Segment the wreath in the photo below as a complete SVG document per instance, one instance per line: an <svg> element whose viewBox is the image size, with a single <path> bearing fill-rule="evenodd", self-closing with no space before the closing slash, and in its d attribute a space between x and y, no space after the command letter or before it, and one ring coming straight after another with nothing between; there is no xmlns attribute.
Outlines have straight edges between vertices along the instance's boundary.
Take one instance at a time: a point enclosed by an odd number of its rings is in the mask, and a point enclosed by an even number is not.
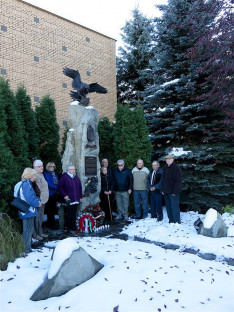
<svg viewBox="0 0 234 312"><path fill-rule="evenodd" d="M85 219L88 219L88 231L92 233L94 229L99 227L104 224L104 219L105 213L103 212L98 204L94 204L96 205L89 205L84 209L82 214L77 218L76 224L77 228L77 232L85 231Z"/></svg>

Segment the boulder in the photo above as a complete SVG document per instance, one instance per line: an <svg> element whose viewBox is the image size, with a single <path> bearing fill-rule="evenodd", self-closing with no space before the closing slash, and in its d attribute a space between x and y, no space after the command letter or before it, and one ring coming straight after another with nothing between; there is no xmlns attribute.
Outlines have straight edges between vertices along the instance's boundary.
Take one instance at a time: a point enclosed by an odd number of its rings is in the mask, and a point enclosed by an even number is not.
<svg viewBox="0 0 234 312"><path fill-rule="evenodd" d="M215 210L211 208L207 211L207 212L203 223L201 223L198 230L198 234L199 234L210 237L217 238L223 237L227 237L227 227L222 218L220 214Z"/></svg>
<svg viewBox="0 0 234 312"><path fill-rule="evenodd" d="M34 301L44 300L53 297L59 296L64 294L75 287L85 282L90 279L98 273L103 267L103 265L93 258L81 247L78 249L73 251L70 257L64 261L57 273L50 280L47 275L44 281L38 289L33 294L30 299Z"/></svg>

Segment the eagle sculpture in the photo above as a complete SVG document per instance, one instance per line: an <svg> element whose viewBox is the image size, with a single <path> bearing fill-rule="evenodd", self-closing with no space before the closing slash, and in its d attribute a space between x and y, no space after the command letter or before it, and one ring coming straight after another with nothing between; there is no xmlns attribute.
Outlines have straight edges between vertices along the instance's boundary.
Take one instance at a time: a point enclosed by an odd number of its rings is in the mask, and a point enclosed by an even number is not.
<svg viewBox="0 0 234 312"><path fill-rule="evenodd" d="M63 73L67 76L73 79L72 86L76 91L77 92L71 91L70 90L70 95L73 100L77 100L80 104L84 106L88 106L90 98L85 98L87 94L92 92L101 93L107 93L107 89L96 83L87 84L81 81L81 79L79 71L66 67L63 69Z"/></svg>

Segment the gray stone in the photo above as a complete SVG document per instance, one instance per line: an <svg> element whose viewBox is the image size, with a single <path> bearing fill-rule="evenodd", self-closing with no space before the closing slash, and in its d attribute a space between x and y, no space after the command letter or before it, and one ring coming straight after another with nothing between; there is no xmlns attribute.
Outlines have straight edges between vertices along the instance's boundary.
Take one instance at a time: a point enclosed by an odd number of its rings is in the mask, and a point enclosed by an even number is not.
<svg viewBox="0 0 234 312"><path fill-rule="evenodd" d="M79 105L77 101L70 104L69 113L69 123L71 128L67 134L67 138L65 150L62 159L62 164L63 172L66 172L67 165L71 164L75 165L77 170L77 174L81 181L83 194L85 193L85 183L88 179L92 178L92 175L88 176L85 173L85 157L95 157L97 161L97 187L95 192L83 197L82 202L80 205L80 211L82 211L86 206L95 204L100 202L99 195L101 187L100 173L99 150L99 138L97 130L98 120L98 111L94 108L90 106L86 107Z"/></svg>
<svg viewBox="0 0 234 312"><path fill-rule="evenodd" d="M217 238L223 237L227 237L227 227L220 214L217 211L217 219L214 223L212 227L208 229L204 227L204 223L202 223L198 230L198 234L199 234L210 237Z"/></svg>
<svg viewBox="0 0 234 312"><path fill-rule="evenodd" d="M198 256L203 259L208 260L215 260L216 259L216 255L211 253L207 253L201 254L203 253L197 253Z"/></svg>
<svg viewBox="0 0 234 312"><path fill-rule="evenodd" d="M56 275L49 280L47 276L42 284L34 293L30 299L34 301L44 300L53 297L59 296L64 294L75 287L85 282L90 279L98 273L103 267L103 265L93 258L81 247L73 252L70 258L64 261Z"/></svg>

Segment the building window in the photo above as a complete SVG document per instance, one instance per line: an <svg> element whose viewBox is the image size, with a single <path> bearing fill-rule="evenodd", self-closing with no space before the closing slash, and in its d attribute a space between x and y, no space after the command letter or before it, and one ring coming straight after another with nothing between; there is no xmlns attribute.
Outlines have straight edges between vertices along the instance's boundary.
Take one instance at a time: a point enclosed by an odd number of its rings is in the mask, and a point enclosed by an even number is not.
<svg viewBox="0 0 234 312"><path fill-rule="evenodd" d="M6 32L7 32L7 27L3 25L1 25L1 31Z"/></svg>
<svg viewBox="0 0 234 312"><path fill-rule="evenodd" d="M65 120L63 120L63 125L66 126L67 126L67 121Z"/></svg>
<svg viewBox="0 0 234 312"><path fill-rule="evenodd" d="M62 51L68 52L67 51L67 47L66 46L62 46Z"/></svg>
<svg viewBox="0 0 234 312"><path fill-rule="evenodd" d="M90 43L90 38L86 37L86 42Z"/></svg>
<svg viewBox="0 0 234 312"><path fill-rule="evenodd" d="M35 56L34 55L34 60L35 62L39 62L39 57Z"/></svg>
<svg viewBox="0 0 234 312"><path fill-rule="evenodd" d="M35 23L39 23L39 18L35 17L34 16L34 21Z"/></svg>
<svg viewBox="0 0 234 312"><path fill-rule="evenodd" d="M34 97L34 102L39 102L40 100L40 98L35 96Z"/></svg>
<svg viewBox="0 0 234 312"><path fill-rule="evenodd" d="M62 86L63 88L67 88L67 83L63 83Z"/></svg>
<svg viewBox="0 0 234 312"><path fill-rule="evenodd" d="M87 76L90 76L92 74L88 71L86 72Z"/></svg>
<svg viewBox="0 0 234 312"><path fill-rule="evenodd" d="M1 67L0 72L2 75L7 75L7 70L2 68Z"/></svg>

